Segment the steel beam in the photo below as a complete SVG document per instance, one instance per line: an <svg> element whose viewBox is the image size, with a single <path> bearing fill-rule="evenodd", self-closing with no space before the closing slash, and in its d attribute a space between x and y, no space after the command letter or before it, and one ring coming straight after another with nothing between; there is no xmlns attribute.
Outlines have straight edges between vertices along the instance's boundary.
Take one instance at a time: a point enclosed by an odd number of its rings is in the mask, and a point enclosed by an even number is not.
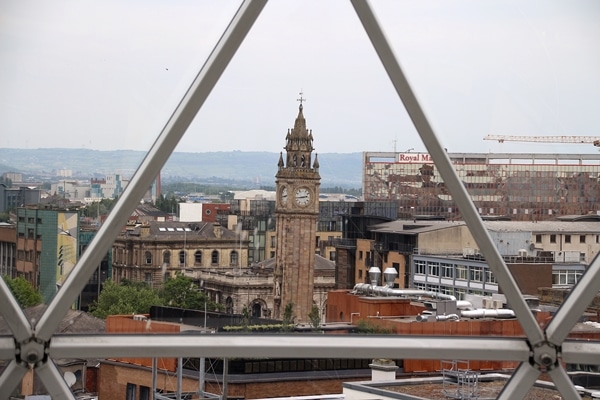
<svg viewBox="0 0 600 400"><path fill-rule="evenodd" d="M405 336L389 335L383 336L343 335L177 335L161 334L137 335L109 335L58 335L54 337L49 348L49 354L53 359L68 358L137 357L212 357L220 358L297 357L340 358L367 358L460 359L507 361L527 361L530 356L530 350L524 338L426 336Z"/></svg>
<svg viewBox="0 0 600 400"><path fill-rule="evenodd" d="M63 376L53 362L49 361L41 364L40 366L35 369L35 373L39 376L51 396L52 400L75 400L75 397L66 383Z"/></svg>
<svg viewBox="0 0 600 400"><path fill-rule="evenodd" d="M27 365L23 363L19 363L15 360L11 360L0 376L0 400L9 400L9 399L17 387L18 387L28 370Z"/></svg>
<svg viewBox="0 0 600 400"><path fill-rule="evenodd" d="M483 223L465 187L458 176L445 150L442 146L417 98L412 89L367 0L351 0L357 14L402 102L425 146L431 155L446 186L449 190L456 202L464 219L498 281L510 304L518 318L530 342L534 345L543 341L544 336L542 331L521 294L520 290L517 285Z"/></svg>
<svg viewBox="0 0 600 400"><path fill-rule="evenodd" d="M15 340L12 336L10 337L0 337L0 360L11 360L15 358L16 351Z"/></svg>
<svg viewBox="0 0 600 400"><path fill-rule="evenodd" d="M2 309L1 313L9 328L12 332L16 342L21 343L27 341L32 335L32 328L30 323L26 317L5 281L0 276L0 304L2 304Z"/></svg>
<svg viewBox="0 0 600 400"><path fill-rule="evenodd" d="M525 396L533 386L540 374L540 371L531 366L529 363L521 363L519 367L515 371L498 396L496 400L508 400L523 399Z"/></svg>
<svg viewBox="0 0 600 400"><path fill-rule="evenodd" d="M548 340L555 344L559 344L564 341L579 319L585 310L590 304L600 289L600 255L597 255L576 285L571 290L568 296L563 302L554 316L545 329Z"/></svg>
<svg viewBox="0 0 600 400"><path fill-rule="evenodd" d="M38 338L48 342L62 318L90 278L109 248L147 189L163 167L232 58L265 5L267 0L246 0L241 5L234 17L205 63L140 165L112 211L67 279L64 285L54 298L36 326Z"/></svg>
<svg viewBox="0 0 600 400"><path fill-rule="evenodd" d="M548 373L552 379L557 389L561 394L563 399L578 399L581 397L578 393L573 384L571 380L563 367L559 365L555 368L551 369Z"/></svg>
<svg viewBox="0 0 600 400"><path fill-rule="evenodd" d="M566 363L578 364L597 365L600 363L600 341L568 340L562 343L562 348L561 359Z"/></svg>

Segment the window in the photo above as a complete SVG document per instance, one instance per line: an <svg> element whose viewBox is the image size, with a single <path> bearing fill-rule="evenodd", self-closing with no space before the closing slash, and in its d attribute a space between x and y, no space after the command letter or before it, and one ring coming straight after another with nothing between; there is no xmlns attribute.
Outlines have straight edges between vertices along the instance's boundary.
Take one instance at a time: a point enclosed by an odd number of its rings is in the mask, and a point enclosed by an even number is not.
<svg viewBox="0 0 600 400"><path fill-rule="evenodd" d="M470 280L476 282L483 282L483 272L481 267L471 267L470 270Z"/></svg>
<svg viewBox="0 0 600 400"><path fill-rule="evenodd" d="M419 260L415 261L415 274L420 274L424 275L427 274L427 266L425 261L424 261Z"/></svg>
<svg viewBox="0 0 600 400"><path fill-rule="evenodd" d="M454 273L454 270L453 265L445 263L442 263L441 266L441 271L442 275L441 276L445 278L453 278L454 276L453 271Z"/></svg>
<svg viewBox="0 0 600 400"><path fill-rule="evenodd" d="M565 243L571 243L571 235L565 235Z"/></svg>
<svg viewBox="0 0 600 400"><path fill-rule="evenodd" d="M579 242L584 244L585 242L586 244L586 235L580 235L579 238Z"/></svg>
<svg viewBox="0 0 600 400"><path fill-rule="evenodd" d="M219 253L217 250L213 250L211 254L211 264L214 265L218 265L219 263Z"/></svg>
<svg viewBox="0 0 600 400"><path fill-rule="evenodd" d="M183 250L182 249L179 253L179 265L181 266L185 266L186 264L186 252Z"/></svg>
<svg viewBox="0 0 600 400"><path fill-rule="evenodd" d="M167 266L171 265L170 264L170 253L169 251L165 251L163 254L163 264Z"/></svg>
<svg viewBox="0 0 600 400"><path fill-rule="evenodd" d="M359 260L362 260L363 258L363 252L361 249L359 252Z"/></svg>
<svg viewBox="0 0 600 400"><path fill-rule="evenodd" d="M146 386L140 386L139 390L139 394L140 400L151 400L150 393L150 388Z"/></svg>
<svg viewBox="0 0 600 400"><path fill-rule="evenodd" d="M144 278L145 283L149 285L150 286L152 286L153 281L152 277L152 273L145 273Z"/></svg>
<svg viewBox="0 0 600 400"><path fill-rule="evenodd" d="M330 251L329 254L329 260L334 261L335 261L336 253L335 251Z"/></svg>
<svg viewBox="0 0 600 400"><path fill-rule="evenodd" d="M542 241L542 235L540 234L536 234L535 237L535 242L537 243L541 243Z"/></svg>
<svg viewBox="0 0 600 400"><path fill-rule="evenodd" d="M440 266L439 268L439 263L431 263L429 266L429 271L428 271L430 276L439 276Z"/></svg>
<svg viewBox="0 0 600 400"><path fill-rule="evenodd" d="M468 275L468 271L466 266L460 265L456 267L456 279L463 280L467 280Z"/></svg>
<svg viewBox="0 0 600 400"><path fill-rule="evenodd" d="M578 271L568 270L557 270L553 272L553 285L573 285L577 283L582 276L582 272Z"/></svg>
<svg viewBox="0 0 600 400"><path fill-rule="evenodd" d="M486 281L484 282L488 283L497 284L497 281L491 270L487 269L486 268L485 274L486 272Z"/></svg>
<svg viewBox="0 0 600 400"><path fill-rule="evenodd" d="M202 251L198 250L194 253L194 265L197 266L201 266L202 264Z"/></svg>
<svg viewBox="0 0 600 400"><path fill-rule="evenodd" d="M550 237L550 243L556 243L556 236L555 234L551 234Z"/></svg>
<svg viewBox="0 0 600 400"><path fill-rule="evenodd" d="M131 383L127 383L126 388L126 400L136 400L136 385Z"/></svg>
<svg viewBox="0 0 600 400"><path fill-rule="evenodd" d="M230 265L233 266L239 266L238 253L237 251L232 251L230 255Z"/></svg>
<svg viewBox="0 0 600 400"><path fill-rule="evenodd" d="M145 264L147 265L151 265L152 263L152 255L150 251L146 251L145 254Z"/></svg>

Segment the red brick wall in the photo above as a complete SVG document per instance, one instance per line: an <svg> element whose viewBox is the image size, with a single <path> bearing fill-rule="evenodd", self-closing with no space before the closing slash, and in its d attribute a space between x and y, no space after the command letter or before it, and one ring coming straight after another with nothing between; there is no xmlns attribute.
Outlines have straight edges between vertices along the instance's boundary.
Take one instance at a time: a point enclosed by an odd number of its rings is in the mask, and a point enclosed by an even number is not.
<svg viewBox="0 0 600 400"><path fill-rule="evenodd" d="M342 392L342 382L361 381L371 378L365 376L354 378L308 379L264 382L228 383L228 397L242 397L248 399L253 399L269 397L280 397L325 394L338 394ZM100 363L100 376L102 381L98 393L100 400L125 399L127 383L135 384L137 388L136 398L139 398L139 386L153 387L151 369L110 363ZM159 371L158 376L157 388L175 391L177 379L172 373L168 376ZM198 390L198 379L184 378L182 382L182 392L193 392ZM220 394L222 389L222 384L206 382L206 392Z"/></svg>

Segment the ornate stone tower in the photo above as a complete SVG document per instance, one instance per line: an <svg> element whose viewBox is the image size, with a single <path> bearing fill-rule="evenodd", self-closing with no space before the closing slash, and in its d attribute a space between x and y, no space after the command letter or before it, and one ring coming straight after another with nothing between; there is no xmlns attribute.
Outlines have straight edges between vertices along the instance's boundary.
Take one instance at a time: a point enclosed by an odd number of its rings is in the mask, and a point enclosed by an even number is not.
<svg viewBox="0 0 600 400"><path fill-rule="evenodd" d="M316 232L319 209L319 187L320 183L319 166L316 153L312 162L313 140L312 131L307 130L302 105L304 99L300 97L299 112L292 130L287 132L285 149L286 155L280 154L276 179L277 198L276 203L276 261L274 275L274 318L282 318L286 305L292 303L297 322L309 322L308 315L312 309L313 297Z"/></svg>

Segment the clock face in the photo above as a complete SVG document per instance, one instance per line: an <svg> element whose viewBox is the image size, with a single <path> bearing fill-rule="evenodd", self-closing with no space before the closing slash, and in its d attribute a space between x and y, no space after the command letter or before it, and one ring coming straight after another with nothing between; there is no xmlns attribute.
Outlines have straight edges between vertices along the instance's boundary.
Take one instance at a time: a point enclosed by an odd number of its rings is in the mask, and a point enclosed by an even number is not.
<svg viewBox="0 0 600 400"><path fill-rule="evenodd" d="M283 187L280 193L280 200L282 205L286 205L287 204L288 196L288 192L287 187Z"/></svg>
<svg viewBox="0 0 600 400"><path fill-rule="evenodd" d="M307 205L310 201L310 191L306 188L300 188L295 191L295 200L297 205L303 206Z"/></svg>

